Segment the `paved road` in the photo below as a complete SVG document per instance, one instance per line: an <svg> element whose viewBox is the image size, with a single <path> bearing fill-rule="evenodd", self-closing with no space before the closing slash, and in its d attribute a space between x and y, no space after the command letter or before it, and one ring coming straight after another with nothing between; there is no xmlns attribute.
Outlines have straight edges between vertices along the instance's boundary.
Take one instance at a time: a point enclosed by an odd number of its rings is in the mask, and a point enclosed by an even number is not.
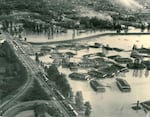
<svg viewBox="0 0 150 117"><path fill-rule="evenodd" d="M26 111L26 108L34 106L36 104L45 104L49 106L55 105L53 104L55 103L51 101L37 100L36 101L32 101L24 102L17 104L7 110L3 115L3 117L11 117L22 110L24 110L25 109Z"/></svg>
<svg viewBox="0 0 150 117"><path fill-rule="evenodd" d="M19 89L16 94L11 97L6 101L2 101L1 106L0 104L0 109L3 114L3 111L7 110L7 109L15 104L19 98L23 96L25 94L32 84L33 80L33 76L32 78L30 71L31 72L29 68L28 64L25 63L27 62L21 59L23 56L23 55L18 52L20 50L14 50L15 48L16 47L12 44L12 40L10 36L9 38L9 35L4 35L7 37L5 37L7 41L11 48L12 49L13 49L15 53L15 54L21 62L22 62L26 69L28 73L27 76L28 76L27 79L26 83L20 88Z"/></svg>
<svg viewBox="0 0 150 117"><path fill-rule="evenodd" d="M11 48L12 49L13 49L16 55L26 68L28 72L28 79L25 85L21 88L19 92L10 99L3 103L0 107L0 109L4 111L8 109L12 106L13 106L16 101L22 96L23 96L30 86L31 86L32 82L34 79L37 80L40 85L48 95L53 95L55 97L54 93L43 78L44 77L40 74L46 74L42 68L37 65L37 63L30 58L28 54L27 56L25 49L20 41L21 40L14 39L7 34L6 35L6 40ZM64 107L59 101L55 100L55 103L56 107L62 111L66 117L69 117L70 116L66 110L65 111ZM57 97L56 98L57 100Z"/></svg>

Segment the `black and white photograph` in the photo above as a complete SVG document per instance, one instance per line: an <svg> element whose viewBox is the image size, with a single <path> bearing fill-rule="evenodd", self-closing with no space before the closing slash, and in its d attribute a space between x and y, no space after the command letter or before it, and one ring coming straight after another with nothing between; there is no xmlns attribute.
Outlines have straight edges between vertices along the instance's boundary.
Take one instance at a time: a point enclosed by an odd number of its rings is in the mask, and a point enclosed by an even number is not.
<svg viewBox="0 0 150 117"><path fill-rule="evenodd" d="M150 0L0 0L0 117L150 117L150 46Z"/></svg>

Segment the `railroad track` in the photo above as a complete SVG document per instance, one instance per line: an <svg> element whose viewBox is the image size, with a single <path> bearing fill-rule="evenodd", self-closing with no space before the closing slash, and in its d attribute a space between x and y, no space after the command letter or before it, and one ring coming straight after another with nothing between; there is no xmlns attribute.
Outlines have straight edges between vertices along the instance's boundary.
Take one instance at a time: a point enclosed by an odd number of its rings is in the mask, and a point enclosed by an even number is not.
<svg viewBox="0 0 150 117"><path fill-rule="evenodd" d="M56 97L51 89L43 78L43 77L39 75L40 71L42 74L46 74L38 64L32 60L29 56L28 54L27 56L25 49L19 40L14 39L7 34L6 35L6 40L11 48L12 49L14 50L15 54L18 58L23 64L27 70L28 74L28 78L27 81L23 87L21 87L19 92L10 99L6 101L2 104L0 106L0 110L4 111L1 113L0 114L4 113L5 111L6 110L13 106L14 106L14 104L19 98L23 96L30 86L31 86L34 79L37 80L40 85L44 90L46 93L50 95L51 94L55 97ZM64 108L64 106L57 100L55 100L55 103L58 108L62 111L63 111L63 112L66 117L70 117L70 116L66 111Z"/></svg>

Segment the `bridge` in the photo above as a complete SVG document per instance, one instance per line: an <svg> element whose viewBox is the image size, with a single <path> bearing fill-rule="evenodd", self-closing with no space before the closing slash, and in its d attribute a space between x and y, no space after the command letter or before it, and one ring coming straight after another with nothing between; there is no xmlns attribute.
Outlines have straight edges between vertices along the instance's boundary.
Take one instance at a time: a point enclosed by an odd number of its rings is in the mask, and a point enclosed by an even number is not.
<svg viewBox="0 0 150 117"><path fill-rule="evenodd" d="M46 74L43 69L43 68L39 66L36 62L31 59L25 50L25 49L19 39L14 38L7 33L5 33L3 37L6 41L6 42L11 49L12 49L14 53L17 57L19 61L23 64L27 71L27 80L25 84L21 87L20 88L18 92L7 100L2 102L0 106L0 115L2 115L2 117L11 117L11 115L9 115L7 111L12 110L9 108L12 108L13 109L15 105L16 105L18 100L25 94L32 85L33 81L36 80L43 89L48 95L52 95L56 100L54 100L55 105L65 116L66 117L70 117L70 113L69 115L68 112L65 108L63 104L58 100L57 99L57 97L52 89L52 88L49 87L47 83L44 79L42 75L38 74L40 73L43 74L47 75Z"/></svg>

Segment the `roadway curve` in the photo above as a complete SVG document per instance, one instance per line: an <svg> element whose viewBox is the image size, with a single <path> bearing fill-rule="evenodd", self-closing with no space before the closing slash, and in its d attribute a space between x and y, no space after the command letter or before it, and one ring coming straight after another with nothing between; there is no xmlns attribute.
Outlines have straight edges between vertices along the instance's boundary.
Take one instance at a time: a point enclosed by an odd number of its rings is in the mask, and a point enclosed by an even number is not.
<svg viewBox="0 0 150 117"><path fill-rule="evenodd" d="M17 103L18 99L20 99L28 90L32 85L33 81L33 78L31 72L30 74L30 70L28 64L25 63L27 62L21 59L22 58L22 54L18 53L19 52L15 50L14 49L15 48L13 44L12 43L12 39L13 41L12 37L9 36L9 34L5 34L5 38L9 45L10 45L10 46L12 50L13 48L15 54L21 62L25 67L27 71L28 74L26 75L28 76L27 79L26 83L21 87L18 89L16 94L11 97L11 98L6 101L2 102L0 106L1 113L0 114L1 114L6 110L12 106Z"/></svg>
<svg viewBox="0 0 150 117"><path fill-rule="evenodd" d="M20 91L10 99L2 104L0 107L1 110L2 108L4 112L3 115L6 115L5 112L7 110L11 107L13 108L13 107L15 103L19 98L23 96L30 87L31 85L32 87L32 83L34 79L38 81L39 84L48 95L52 95L57 99L57 98L52 89L53 88L50 88L43 78L43 76L38 73L40 72L42 74L46 74L43 69L43 68L38 65L37 64L37 63L30 58L26 51L26 49L25 49L20 41L21 40L15 39L13 39L13 38L8 35L10 34L5 34L6 36L6 40L10 46L14 51L19 60L21 61L26 68L28 73L28 79L24 86L21 89L20 87ZM63 112L63 113L66 117L70 117L70 116L66 110L63 108L65 108L63 104L58 100L54 100L56 101L54 101L57 108Z"/></svg>
<svg viewBox="0 0 150 117"><path fill-rule="evenodd" d="M24 110L32 110L32 107L36 104L42 104L53 105L55 104L51 101L37 100L36 101L32 101L24 102L18 104L10 108L6 111L5 112L3 115L3 117L12 117L13 115L13 117L18 113Z"/></svg>

